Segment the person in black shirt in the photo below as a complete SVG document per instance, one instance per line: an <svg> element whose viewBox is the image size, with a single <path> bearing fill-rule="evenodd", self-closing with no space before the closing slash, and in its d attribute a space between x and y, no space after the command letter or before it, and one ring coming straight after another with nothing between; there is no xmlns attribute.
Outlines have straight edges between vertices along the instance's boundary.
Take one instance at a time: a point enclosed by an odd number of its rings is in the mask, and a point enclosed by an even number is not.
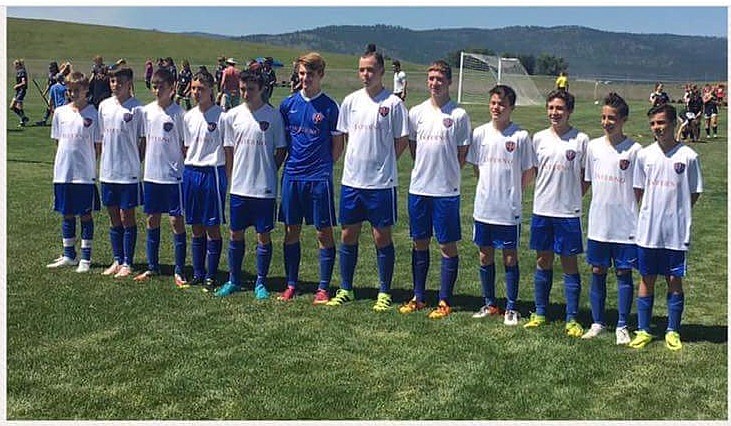
<svg viewBox="0 0 731 426"><path fill-rule="evenodd" d="M13 88L15 92L15 94L11 101L10 108L20 119L19 127L25 127L26 123L30 120L25 114L23 107L23 101L27 91L28 83L28 75L24 65L24 61L21 59L17 59L13 62L16 73L16 83Z"/></svg>
<svg viewBox="0 0 731 426"><path fill-rule="evenodd" d="M190 97L192 77L193 77L189 62L188 60L182 60L182 69L178 75L177 90L175 100L178 105L182 99L185 103L186 110L191 109Z"/></svg>

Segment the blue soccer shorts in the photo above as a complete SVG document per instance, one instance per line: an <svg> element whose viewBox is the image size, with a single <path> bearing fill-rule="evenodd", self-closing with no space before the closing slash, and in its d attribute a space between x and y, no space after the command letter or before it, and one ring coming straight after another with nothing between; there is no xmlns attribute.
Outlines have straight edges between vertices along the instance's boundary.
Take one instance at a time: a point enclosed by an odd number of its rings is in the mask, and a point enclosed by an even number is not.
<svg viewBox="0 0 731 426"><path fill-rule="evenodd" d="M331 227L336 223L333 183L331 179L307 181L301 180L294 180L285 175L282 179L282 187L281 202L279 212L279 220L287 225L302 225L303 218L307 225L314 225L319 230Z"/></svg>
<svg viewBox="0 0 731 426"><path fill-rule="evenodd" d="M142 204L143 200L143 188L142 183L118 184L120 183L109 183L101 182L101 194L102 204L107 207L116 206L123 210L130 210Z"/></svg>
<svg viewBox="0 0 731 426"><path fill-rule="evenodd" d="M183 196L181 183L162 184L145 181L143 190L144 200L144 211L147 215L166 213L172 216L183 216Z"/></svg>
<svg viewBox="0 0 731 426"><path fill-rule="evenodd" d="M571 256L583 253L582 234L580 218L574 217L567 218L559 217L550 217L533 214L531 222L530 249L538 251L552 251L561 256Z"/></svg>
<svg viewBox="0 0 731 426"><path fill-rule="evenodd" d="M421 240L430 238L434 233L439 244L445 244L461 240L460 196L437 197L412 194L408 194L408 206L410 229L410 235L413 240Z"/></svg>
<svg viewBox="0 0 731 426"><path fill-rule="evenodd" d="M491 247L497 249L517 250L519 245L520 229L520 225L506 225L490 224L474 220L473 241L478 247Z"/></svg>
<svg viewBox="0 0 731 426"><path fill-rule="evenodd" d="M667 276L684 277L686 273L686 252L677 250L648 248L637 246L639 271L642 276L647 276L660 275Z"/></svg>
<svg viewBox="0 0 731 426"><path fill-rule="evenodd" d="M100 210L100 201L98 189L95 184L54 183L54 210L64 215L85 215Z"/></svg>
<svg viewBox="0 0 731 426"><path fill-rule="evenodd" d="M225 166L216 166L200 167L185 165L183 173L183 188L186 224L193 225L214 226L226 223L224 214L226 194L228 184Z"/></svg>
<svg viewBox="0 0 731 426"><path fill-rule="evenodd" d="M374 189L361 189L342 185L341 187L340 210L340 223L344 226L362 223L367 220L373 227L378 229L390 227L396 223L397 215L397 205L396 188Z"/></svg>
<svg viewBox="0 0 731 426"><path fill-rule="evenodd" d="M613 265L616 270L621 270L637 269L638 265L637 258L637 246L634 244L603 242L588 239L587 244L586 259L588 264L599 267L608 268Z"/></svg>
<svg viewBox="0 0 731 426"><path fill-rule="evenodd" d="M230 199L230 227L231 231L242 231L250 226L254 226L257 233L261 234L270 232L274 227L274 223L276 204L276 199L247 197L231 194Z"/></svg>

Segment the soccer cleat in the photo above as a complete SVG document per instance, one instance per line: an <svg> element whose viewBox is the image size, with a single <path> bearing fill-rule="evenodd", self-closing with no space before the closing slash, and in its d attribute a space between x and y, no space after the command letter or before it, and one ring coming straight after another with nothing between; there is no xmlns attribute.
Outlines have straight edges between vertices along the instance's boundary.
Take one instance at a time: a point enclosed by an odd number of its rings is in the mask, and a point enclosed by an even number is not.
<svg viewBox="0 0 731 426"><path fill-rule="evenodd" d="M150 280L153 277L157 276L159 273L155 271L149 270L148 270L141 273L134 277L134 281L138 282L142 282Z"/></svg>
<svg viewBox="0 0 731 426"><path fill-rule="evenodd" d="M177 288L181 289L185 289L190 287L190 286L184 276L180 275L182 274L174 274L174 282Z"/></svg>
<svg viewBox="0 0 731 426"><path fill-rule="evenodd" d="M219 284L212 278L206 278L203 285L203 291L209 293L214 293L219 286Z"/></svg>
<svg viewBox="0 0 731 426"><path fill-rule="evenodd" d="M581 325L576 321L573 319L566 323L565 327L565 331L568 336L573 337L581 337L583 333L583 329Z"/></svg>
<svg viewBox="0 0 731 426"><path fill-rule="evenodd" d="M205 279L202 277L194 277L189 283L190 286L203 286L205 283Z"/></svg>
<svg viewBox="0 0 731 426"><path fill-rule="evenodd" d="M402 314L407 314L422 310L426 308L427 304L424 302L417 301L415 297L410 300L399 307L398 311Z"/></svg>
<svg viewBox="0 0 731 426"><path fill-rule="evenodd" d="M121 265L115 260L109 267L104 270L101 274L105 276L111 276L117 274L117 273L121 267Z"/></svg>
<svg viewBox="0 0 731 426"><path fill-rule="evenodd" d="M504 325L511 326L517 326L519 322L520 316L520 315L517 311L513 310L507 310L504 314Z"/></svg>
<svg viewBox="0 0 731 426"><path fill-rule="evenodd" d="M263 300L267 299L271 296L270 295L266 287L263 283L259 283L255 286L254 291L255 299L259 300Z"/></svg>
<svg viewBox="0 0 731 426"><path fill-rule="evenodd" d="M377 298L377 300L372 309L378 312L382 312L386 311L390 309L392 305L392 300L391 295L387 293L379 292Z"/></svg>
<svg viewBox="0 0 731 426"><path fill-rule="evenodd" d="M629 342L628 346L635 349L640 349L644 348L647 344L653 340L653 336L647 332L643 330L639 330L635 332L635 336L633 340Z"/></svg>
<svg viewBox="0 0 731 426"><path fill-rule="evenodd" d="M313 302L314 305L326 304L330 300L328 292L326 289L318 289L315 294L315 296Z"/></svg>
<svg viewBox="0 0 731 426"><path fill-rule="evenodd" d="M288 286L286 290L277 297L277 300L284 301L290 301L294 299L296 295L296 291L295 287L292 287Z"/></svg>
<svg viewBox="0 0 731 426"><path fill-rule="evenodd" d="M446 301L440 300L437 307L429 313L428 316L431 319L441 319L451 314L453 309L448 305Z"/></svg>
<svg viewBox="0 0 731 426"><path fill-rule="evenodd" d="M484 305L480 310L472 315L472 318L482 318L490 316L490 317L495 316L502 316L505 312L497 306L493 305Z"/></svg>
<svg viewBox="0 0 731 426"><path fill-rule="evenodd" d="M76 270L77 273L85 273L90 271L91 264L91 260L82 260L84 259L80 260L78 266Z"/></svg>
<svg viewBox="0 0 731 426"><path fill-rule="evenodd" d="M126 265L122 265L114 276L114 278L125 278L131 275L132 274L132 270L130 266Z"/></svg>
<svg viewBox="0 0 731 426"><path fill-rule="evenodd" d="M534 328L539 327L545 324L546 324L546 317L543 315L539 315L535 313L531 313L531 314L527 323L523 325L525 329L526 328Z"/></svg>
<svg viewBox="0 0 731 426"><path fill-rule="evenodd" d="M623 327L617 327L615 331L616 339L616 344L619 345L627 345L631 340L628 328L625 326Z"/></svg>
<svg viewBox="0 0 731 426"><path fill-rule="evenodd" d="M80 263L78 259L72 259L68 257L64 256L60 256L60 257L56 259L50 263L46 265L47 268L52 269L68 266L76 266Z"/></svg>
<svg viewBox="0 0 731 426"><path fill-rule="evenodd" d="M326 303L326 306L340 306L347 303L352 302L355 298L353 290L346 290L341 288L337 290L336 295Z"/></svg>
<svg viewBox="0 0 731 426"><path fill-rule="evenodd" d="M216 291L212 294L216 297L225 297L237 292L241 291L241 286L232 283L228 281L219 288L215 290Z"/></svg>
<svg viewBox="0 0 731 426"><path fill-rule="evenodd" d="M665 344L667 348L674 351L681 350L683 346L680 337L679 333L675 331L668 331L665 335Z"/></svg>
<svg viewBox="0 0 731 426"><path fill-rule="evenodd" d="M598 323L592 323L589 330L580 337L583 339L591 339L595 337L604 331L605 328L602 324Z"/></svg>

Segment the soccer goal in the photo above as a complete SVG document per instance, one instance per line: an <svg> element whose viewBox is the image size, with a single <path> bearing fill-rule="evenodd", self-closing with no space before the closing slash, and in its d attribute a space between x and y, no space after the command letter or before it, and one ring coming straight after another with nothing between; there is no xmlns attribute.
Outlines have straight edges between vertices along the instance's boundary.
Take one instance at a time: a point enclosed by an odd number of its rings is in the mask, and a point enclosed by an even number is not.
<svg viewBox="0 0 731 426"><path fill-rule="evenodd" d="M545 99L520 62L518 58L505 58L465 52L461 52L458 91L458 102L465 104L489 104L488 92L495 84L502 84L510 86L517 94L517 105L540 105L544 103Z"/></svg>

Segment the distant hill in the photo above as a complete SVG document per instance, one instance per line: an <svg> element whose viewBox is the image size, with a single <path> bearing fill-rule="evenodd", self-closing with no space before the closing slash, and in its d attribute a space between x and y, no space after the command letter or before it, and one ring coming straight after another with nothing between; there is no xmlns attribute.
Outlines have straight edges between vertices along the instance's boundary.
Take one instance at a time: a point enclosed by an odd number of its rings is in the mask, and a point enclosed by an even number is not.
<svg viewBox="0 0 731 426"><path fill-rule="evenodd" d="M565 58L569 65L569 73L574 77L646 80L650 79L683 80L727 80L727 39L718 37L686 36L666 34L639 34L608 32L577 26L544 27L526 26L515 26L498 29L480 29L470 28L456 29L412 30L396 26L377 25L373 26L330 26L278 35L254 35L241 37L242 40L271 45L279 45L302 50L309 49L347 54L360 54L367 43L375 43L383 52L391 57L423 64L446 56L449 52L474 48L487 48L499 53L531 54L537 57L543 53Z"/></svg>

